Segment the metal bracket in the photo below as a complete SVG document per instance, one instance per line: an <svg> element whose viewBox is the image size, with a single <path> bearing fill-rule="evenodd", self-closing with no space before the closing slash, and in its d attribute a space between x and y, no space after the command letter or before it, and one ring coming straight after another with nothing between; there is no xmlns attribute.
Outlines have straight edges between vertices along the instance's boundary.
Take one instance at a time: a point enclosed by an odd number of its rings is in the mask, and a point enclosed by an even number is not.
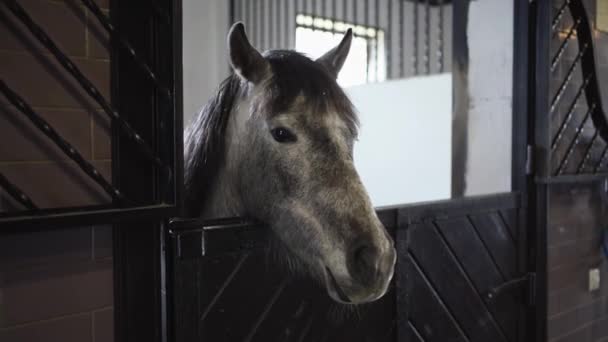
<svg viewBox="0 0 608 342"><path fill-rule="evenodd" d="M533 173L534 161L534 147L531 145L527 145L526 152L526 161L525 165L526 175L530 175Z"/></svg>
<svg viewBox="0 0 608 342"><path fill-rule="evenodd" d="M501 294L515 290L525 286L526 290L527 303L530 305L535 305L536 279L536 273L531 272L524 275L524 276L507 281L500 285L492 288L488 291L485 296L488 301L492 302L496 300Z"/></svg>

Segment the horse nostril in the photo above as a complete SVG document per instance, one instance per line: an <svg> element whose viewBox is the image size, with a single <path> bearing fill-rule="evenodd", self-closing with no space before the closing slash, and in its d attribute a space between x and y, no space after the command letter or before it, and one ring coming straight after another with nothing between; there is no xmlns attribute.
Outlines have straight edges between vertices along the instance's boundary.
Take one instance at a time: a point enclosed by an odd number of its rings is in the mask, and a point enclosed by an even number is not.
<svg viewBox="0 0 608 342"><path fill-rule="evenodd" d="M372 281L376 272L376 262L378 258L378 249L371 245L359 245L353 250L352 255L352 265L354 269L354 275L362 280L367 281Z"/></svg>

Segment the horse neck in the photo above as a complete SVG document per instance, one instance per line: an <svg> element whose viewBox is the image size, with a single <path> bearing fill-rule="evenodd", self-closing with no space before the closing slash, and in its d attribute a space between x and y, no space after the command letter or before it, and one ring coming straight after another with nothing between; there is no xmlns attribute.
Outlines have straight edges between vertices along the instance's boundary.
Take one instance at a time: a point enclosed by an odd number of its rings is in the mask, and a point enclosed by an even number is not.
<svg viewBox="0 0 608 342"><path fill-rule="evenodd" d="M201 218L213 218L243 216L245 215L245 210L243 206L240 193L238 177L238 162L242 156L238 138L240 131L244 128L244 124L248 114L249 105L246 100L239 103L235 103L234 109L230 111L230 115L223 138L224 140L224 150L225 154L222 162L219 166L214 181L209 190L205 204L201 212Z"/></svg>

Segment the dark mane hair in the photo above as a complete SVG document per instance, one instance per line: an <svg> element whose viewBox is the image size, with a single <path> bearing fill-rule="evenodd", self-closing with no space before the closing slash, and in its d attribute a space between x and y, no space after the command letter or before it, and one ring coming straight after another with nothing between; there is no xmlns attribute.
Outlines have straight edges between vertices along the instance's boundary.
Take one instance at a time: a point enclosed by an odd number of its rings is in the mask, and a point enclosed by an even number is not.
<svg viewBox="0 0 608 342"><path fill-rule="evenodd" d="M233 74L221 83L216 94L198 114L185 131L184 140L185 215L192 217L200 215L200 210L205 204L205 192L215 180L218 168L224 161L224 135L229 117L235 103L244 92L245 84L238 76ZM276 113L286 110L300 94L304 97L305 105L315 109L311 112L320 115L328 110L335 110L347 125L354 137L357 133L358 120L351 102L327 70L320 64L297 52L286 50L272 50L265 53L264 57L270 64L273 76L268 83L264 97L265 110Z"/></svg>

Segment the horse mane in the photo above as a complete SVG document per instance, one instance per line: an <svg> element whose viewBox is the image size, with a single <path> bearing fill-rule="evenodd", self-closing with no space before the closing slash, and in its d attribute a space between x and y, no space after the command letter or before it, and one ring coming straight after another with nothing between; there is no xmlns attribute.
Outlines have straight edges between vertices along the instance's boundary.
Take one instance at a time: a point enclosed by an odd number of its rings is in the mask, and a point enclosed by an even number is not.
<svg viewBox="0 0 608 342"><path fill-rule="evenodd" d="M219 167L223 162L225 147L224 137L228 121L236 100L241 96L246 85L237 75L232 74L221 83L216 93L196 116L184 133L184 173L185 195L185 215L191 217L198 216L205 203L205 193L216 179ZM264 53L264 57L270 64L273 76L268 83L264 93L265 109L272 113L278 113L288 108L299 94L303 96L308 106L315 108L314 113L320 114L331 108L340 115L353 135L357 135L358 120L351 102L326 69L320 64L297 52L288 50L272 50Z"/></svg>

